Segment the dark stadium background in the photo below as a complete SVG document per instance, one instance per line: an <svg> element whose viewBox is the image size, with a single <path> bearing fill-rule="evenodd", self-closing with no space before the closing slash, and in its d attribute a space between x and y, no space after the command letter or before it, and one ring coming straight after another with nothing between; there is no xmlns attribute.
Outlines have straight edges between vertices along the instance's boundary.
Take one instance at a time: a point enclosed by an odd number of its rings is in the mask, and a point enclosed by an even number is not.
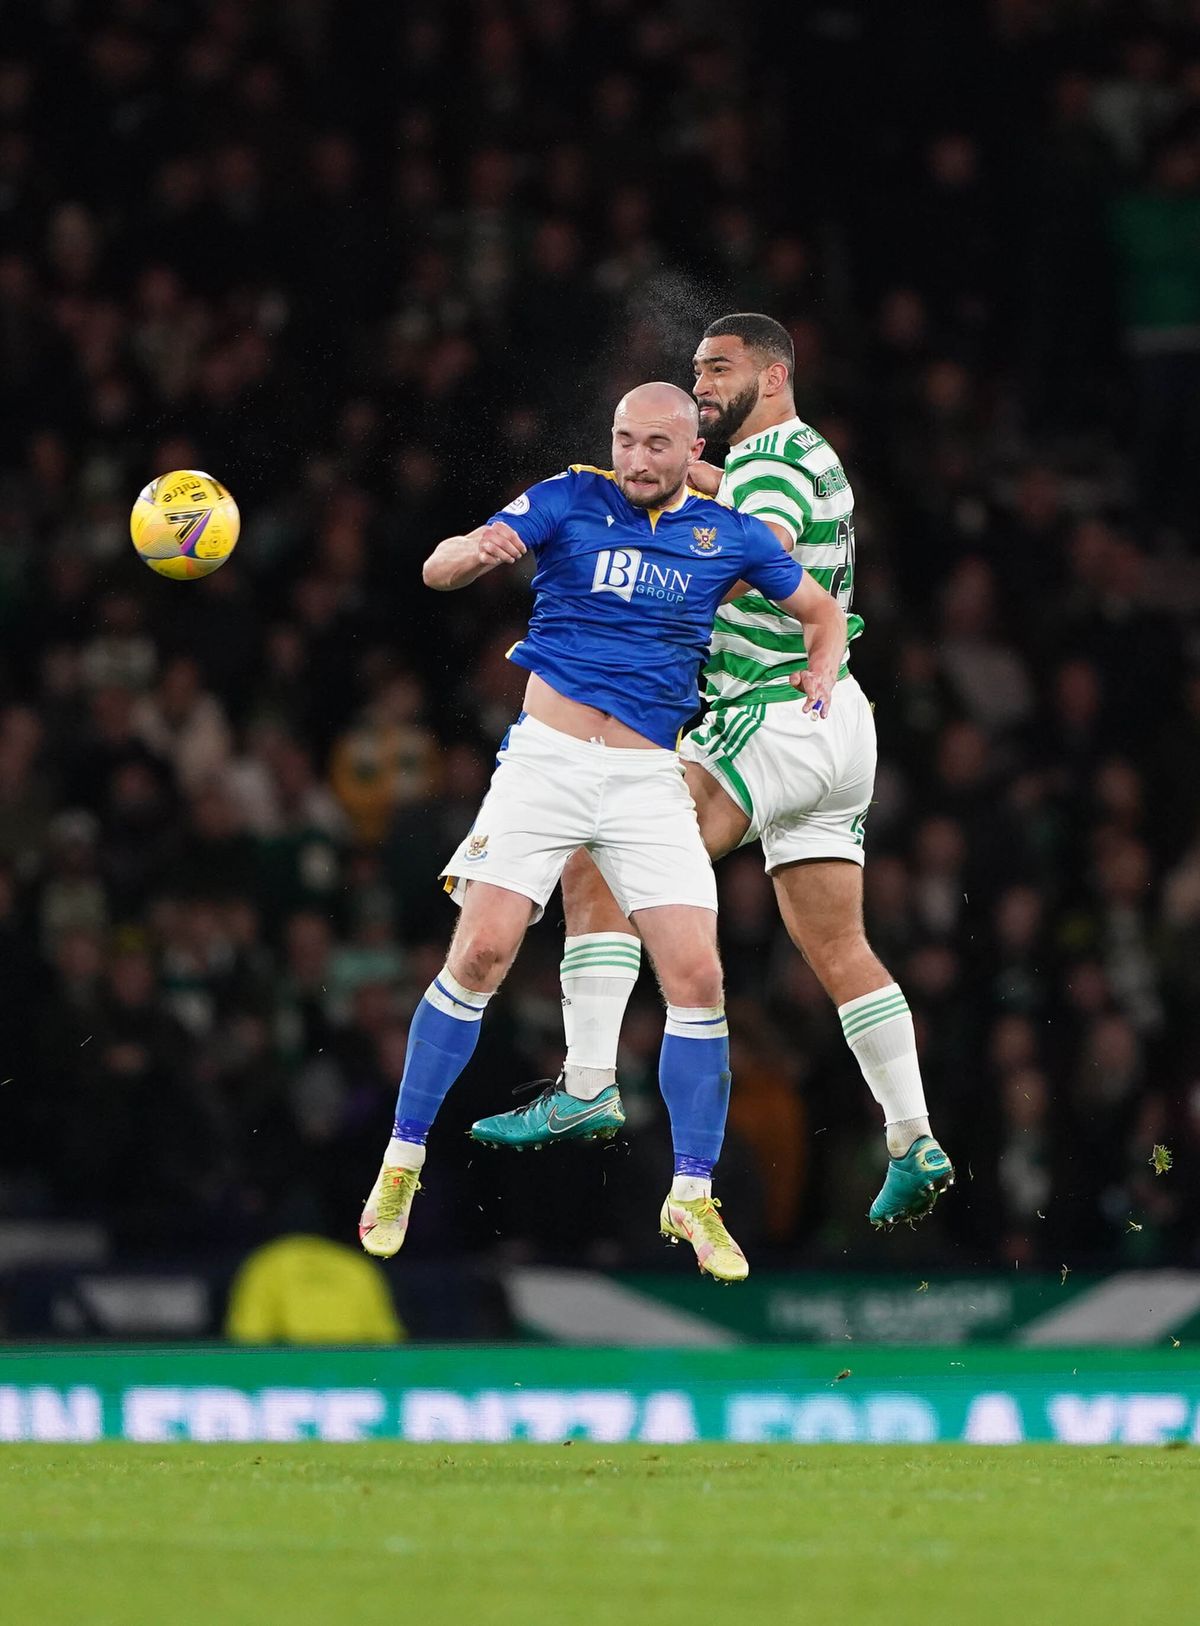
<svg viewBox="0 0 1200 1626"><path fill-rule="evenodd" d="M0 1330L45 1333L54 1283L90 1260L227 1275L257 1243L300 1230L349 1242L388 1127L410 1009L441 960L453 913L434 878L477 804L523 677L502 659L527 613L525 588L504 576L446 598L419 585L422 556L567 461L605 462L607 413L625 386L655 375L685 381L701 326L726 310L762 309L788 324L797 346L797 408L839 448L857 493L859 642L853 666L877 706L882 768L868 828L868 929L913 1005L935 1126L961 1169L958 1187L921 1231L881 1239L864 1221L883 1155L875 1111L826 1001L780 929L756 848L719 866L736 1088L718 1190L755 1268L1047 1269L1200 1264L1200 560L1200 4L1094 0L760 5L587 0L380 4L372 0L48 0L0 5L0 1265ZM661 1015L647 976L630 1012L621 1064L632 1132L623 1144L540 1159L473 1154L461 1131L522 1081L557 1069L560 919L551 908L487 1020L478 1057L437 1125L417 1225L391 1276L413 1330L504 1332L506 1310L492 1270L511 1260L632 1269L662 1264L656 1220L669 1142L653 1076ZM201 584L162 582L131 551L127 510L146 479L188 465L212 470L240 500L244 535L232 563ZM1173 1148L1175 1177L1151 1172L1154 1143Z"/></svg>

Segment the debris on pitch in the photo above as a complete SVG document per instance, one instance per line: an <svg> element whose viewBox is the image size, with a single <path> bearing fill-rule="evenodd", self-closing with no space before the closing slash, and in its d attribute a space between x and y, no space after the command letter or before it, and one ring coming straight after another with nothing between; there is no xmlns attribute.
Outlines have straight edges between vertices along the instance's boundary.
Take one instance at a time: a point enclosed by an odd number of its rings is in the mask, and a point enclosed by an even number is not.
<svg viewBox="0 0 1200 1626"><path fill-rule="evenodd" d="M916 1290L919 1293L928 1291L930 1285L927 1280L922 1280L919 1284Z"/></svg>
<svg viewBox="0 0 1200 1626"><path fill-rule="evenodd" d="M1170 1171L1173 1163L1173 1154L1167 1146L1160 1144L1155 1144L1153 1148L1150 1163L1156 1175L1160 1175Z"/></svg>
<svg viewBox="0 0 1200 1626"><path fill-rule="evenodd" d="M1176 1348L1181 1347L1181 1340L1171 1335L1171 1341L1172 1347Z"/></svg>

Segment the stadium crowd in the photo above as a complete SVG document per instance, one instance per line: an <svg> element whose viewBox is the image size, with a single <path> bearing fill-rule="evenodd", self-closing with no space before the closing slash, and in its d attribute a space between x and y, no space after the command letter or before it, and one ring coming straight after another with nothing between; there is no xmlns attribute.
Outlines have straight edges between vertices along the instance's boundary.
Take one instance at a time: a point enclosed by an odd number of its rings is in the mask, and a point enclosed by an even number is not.
<svg viewBox="0 0 1200 1626"><path fill-rule="evenodd" d="M420 587L423 555L567 461L606 462L606 415L625 386L655 375L686 381L702 325L727 310L762 309L789 325L797 345L797 406L840 450L858 496L857 674L877 705L882 770L867 832L868 930L914 1006L934 1124L960 1170L959 1186L922 1230L880 1241L863 1219L883 1164L877 1116L827 1001L783 934L755 848L719 868L736 1087L720 1189L753 1263L1200 1262L1200 572L1200 4L1030 0L947 7L826 0L793 7L634 0L484 0L382 7L367 0L60 0L3 8L0 84L0 1218L98 1218L128 1253L244 1246L291 1227L350 1239L394 1101L408 1012L439 965L452 915L435 874L471 819L524 678L503 660L526 615L526 585L502 573L445 598ZM413 1250L653 1264L669 1143L653 1074L662 1017L647 974L630 1010L621 1062L631 1131L620 1145L533 1159L472 1152L461 1131L523 1080L558 1070L560 921L549 910L488 1020L476 1062L448 1102ZM127 540L131 499L156 472L210 468L240 500L244 535L232 563L200 584L166 583L140 566ZM1155 1144L1173 1149L1175 1175L1151 1171Z"/></svg>

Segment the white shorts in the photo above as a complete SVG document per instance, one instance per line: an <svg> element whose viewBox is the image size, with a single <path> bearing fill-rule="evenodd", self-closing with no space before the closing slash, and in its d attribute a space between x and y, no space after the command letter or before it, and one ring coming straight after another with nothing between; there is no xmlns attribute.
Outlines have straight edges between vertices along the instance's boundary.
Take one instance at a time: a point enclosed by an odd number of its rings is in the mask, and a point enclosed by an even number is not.
<svg viewBox="0 0 1200 1626"><path fill-rule="evenodd" d="M767 870L800 860L841 859L863 864L864 821L873 795L877 750L872 708L854 677L848 675L837 683L829 716L825 721L804 712L802 701L739 706L708 712L701 724L683 739L680 755L703 766L751 819L743 844L760 838Z"/></svg>
<svg viewBox="0 0 1200 1626"><path fill-rule="evenodd" d="M581 847L588 849L626 916L640 909L679 904L717 910L715 878L699 832L695 807L675 752L663 749L614 748L574 738L524 715L509 730L501 746L490 787L469 833L442 872L454 900L461 905L466 882L476 879L526 896L537 905L534 919L540 918L570 856Z"/></svg>

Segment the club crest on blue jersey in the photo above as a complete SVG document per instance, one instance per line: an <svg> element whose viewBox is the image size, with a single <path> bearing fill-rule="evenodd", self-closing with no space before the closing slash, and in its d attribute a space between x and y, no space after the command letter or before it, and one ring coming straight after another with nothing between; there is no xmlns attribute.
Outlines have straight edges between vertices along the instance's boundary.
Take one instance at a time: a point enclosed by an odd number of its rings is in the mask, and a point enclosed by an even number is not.
<svg viewBox="0 0 1200 1626"><path fill-rule="evenodd" d="M494 518L509 522L534 556L534 610L527 635L512 646L509 659L539 676L561 695L613 715L662 748L672 750L679 730L698 706L696 677L709 648L715 614L727 590L740 578L777 603L791 596L802 577L802 569L763 522L689 490L667 507L642 509L627 501L612 471L574 464L567 472L535 485Z"/></svg>

